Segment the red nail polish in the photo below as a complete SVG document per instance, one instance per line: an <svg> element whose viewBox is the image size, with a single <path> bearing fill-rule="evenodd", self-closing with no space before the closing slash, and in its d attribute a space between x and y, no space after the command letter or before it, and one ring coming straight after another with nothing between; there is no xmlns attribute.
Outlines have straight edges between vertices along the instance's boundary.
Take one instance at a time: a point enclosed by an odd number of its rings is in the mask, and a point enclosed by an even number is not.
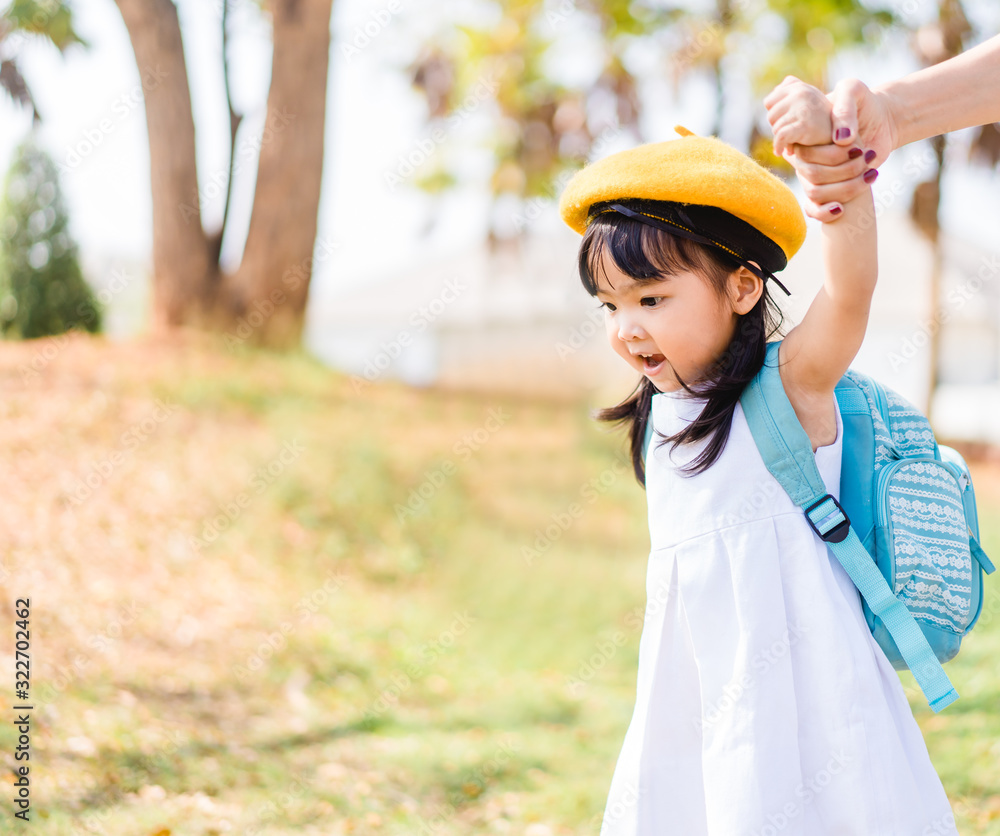
<svg viewBox="0 0 1000 836"><path fill-rule="evenodd" d="M863 152L860 148L851 148L848 153L849 159L855 159L861 156Z"/></svg>
<svg viewBox="0 0 1000 836"><path fill-rule="evenodd" d="M865 162L870 163L874 160L876 156L876 152L873 150L868 150L865 154Z"/></svg>
<svg viewBox="0 0 1000 836"><path fill-rule="evenodd" d="M851 134L850 129L845 127L841 127L843 128L838 128L835 134L835 139L838 141L849 138Z"/></svg>
<svg viewBox="0 0 1000 836"><path fill-rule="evenodd" d="M865 183L870 184L876 180L878 176L878 171L875 169L870 169L863 174L863 179Z"/></svg>
<svg viewBox="0 0 1000 836"><path fill-rule="evenodd" d="M834 215L836 215L840 214L842 210L842 206L835 206L830 209L830 213Z"/></svg>

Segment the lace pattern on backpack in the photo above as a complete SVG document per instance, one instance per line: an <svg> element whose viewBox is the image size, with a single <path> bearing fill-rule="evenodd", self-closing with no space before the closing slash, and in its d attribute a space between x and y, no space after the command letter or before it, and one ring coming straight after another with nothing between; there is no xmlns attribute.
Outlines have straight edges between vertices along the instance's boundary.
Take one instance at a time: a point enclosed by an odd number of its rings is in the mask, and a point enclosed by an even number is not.
<svg viewBox="0 0 1000 836"><path fill-rule="evenodd" d="M895 573L893 591L917 620L959 633L964 631L971 617L973 565L961 492L953 473L940 462L921 460L934 458L936 443L929 422L915 407L889 387L881 386L879 392L871 379L848 371L848 376L858 384L867 398L873 419L875 447L874 468L876 482L885 481L880 500L885 503L887 519L878 524L886 529L887 547L894 553ZM883 409L888 417L888 426L883 417ZM887 466L890 470L880 475Z"/></svg>
<svg viewBox="0 0 1000 836"><path fill-rule="evenodd" d="M958 633L963 632L971 617L973 568L968 542L968 532L962 500L954 475L939 463L918 461L901 462L890 472L886 488L892 547L895 554L894 592L918 621L923 620Z"/></svg>

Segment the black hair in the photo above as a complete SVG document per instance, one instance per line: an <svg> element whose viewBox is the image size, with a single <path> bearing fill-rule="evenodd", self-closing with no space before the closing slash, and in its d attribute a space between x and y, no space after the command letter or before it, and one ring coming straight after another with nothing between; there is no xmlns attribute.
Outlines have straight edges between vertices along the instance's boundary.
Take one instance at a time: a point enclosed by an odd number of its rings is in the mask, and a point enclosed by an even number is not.
<svg viewBox="0 0 1000 836"><path fill-rule="evenodd" d="M719 294L724 292L730 275L741 266L723 251L684 239L617 213L607 213L594 217L585 231L579 253L579 272L582 284L592 297L598 293L597 274L606 251L617 268L637 282L654 282L683 271L696 273L710 283ZM763 291L753 309L740 317L729 345L705 380L688 384L675 373L681 387L692 396L708 399L701 413L678 433L668 436L656 432L661 444L671 443L675 446L707 438L708 442L696 458L681 470L688 475L703 472L716 461L725 447L736 405L745 387L763 365L768 338L780 332L783 318L765 283ZM642 377L631 394L619 404L595 411L595 419L626 425L628 429L633 467L638 482L645 487L643 448L653 395L659 391L648 378Z"/></svg>

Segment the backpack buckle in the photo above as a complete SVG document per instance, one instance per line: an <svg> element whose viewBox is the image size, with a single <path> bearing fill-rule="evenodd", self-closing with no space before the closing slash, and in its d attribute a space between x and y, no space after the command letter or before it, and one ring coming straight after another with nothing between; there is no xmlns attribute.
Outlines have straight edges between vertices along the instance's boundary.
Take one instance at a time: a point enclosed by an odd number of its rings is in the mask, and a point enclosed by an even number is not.
<svg viewBox="0 0 1000 836"><path fill-rule="evenodd" d="M826 494L808 507L804 509L807 520L812 528L823 541L830 543L840 543L849 535L851 523L848 516L838 501L831 494ZM811 512L825 504L828 500L835 506L835 510L829 510L817 523L813 520ZM844 518L824 533L817 526L825 523L838 514Z"/></svg>

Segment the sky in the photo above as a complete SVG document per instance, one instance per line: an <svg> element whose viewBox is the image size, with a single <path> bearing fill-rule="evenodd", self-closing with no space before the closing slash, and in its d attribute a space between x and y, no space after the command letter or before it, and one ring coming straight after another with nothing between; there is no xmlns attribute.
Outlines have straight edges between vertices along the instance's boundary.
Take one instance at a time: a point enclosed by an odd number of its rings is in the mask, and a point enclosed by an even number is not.
<svg viewBox="0 0 1000 836"><path fill-rule="evenodd" d="M468 12L470 1L414 8L414 0L336 0L331 24L334 35L328 91L327 136L318 240L341 245L316 264L311 305L330 305L344 288L376 280L420 260L432 259L481 239L487 210L481 195L471 188L438 205L405 184L392 187L385 178L424 136L422 100L410 87L405 69L417 37L447 22L441 15ZM140 81L125 26L113 0L72 1L77 29L92 48L73 47L62 55L47 42L28 38L20 51L22 66L43 115L40 139L62 168L61 182L71 213L70 230L79 244L88 276L97 285L108 284L113 263L148 263L151 245L151 208L147 136ZM228 164L228 121L221 70L220 2L178 0L194 112L203 220L210 231L221 222L224 194L219 184ZM253 157L262 126L269 78L270 39L267 25L249 0L238 0L234 7L231 73L235 105L247 115L237 139L237 154ZM972 240L995 240L996 218L1000 216L997 190L980 175L957 172L945 192L944 223ZM711 89L694 81L677 96L651 72L646 92L654 103L644 118L647 137L670 137L678 121L704 133L711 122ZM253 158L235 180L231 222L223 246L223 265L232 268L238 263L249 222L256 164ZM856 74L874 84L914 69L907 54L865 61L849 57L833 68L833 77ZM30 127L30 115L4 97L0 98L0 168L6 169L12 151ZM485 113L474 113L447 143L471 143L489 126ZM734 94L725 127L744 124L759 104ZM1000 12L989 2L971 3L986 27L1000 27ZM472 150L464 157L474 180L485 168ZM565 72L586 71L587 63L577 55L566 61ZM431 213L436 215L435 233L428 238L421 234ZM359 33L366 24L379 30L367 43ZM658 56L637 56L654 68ZM899 0L912 8L917 0Z"/></svg>

